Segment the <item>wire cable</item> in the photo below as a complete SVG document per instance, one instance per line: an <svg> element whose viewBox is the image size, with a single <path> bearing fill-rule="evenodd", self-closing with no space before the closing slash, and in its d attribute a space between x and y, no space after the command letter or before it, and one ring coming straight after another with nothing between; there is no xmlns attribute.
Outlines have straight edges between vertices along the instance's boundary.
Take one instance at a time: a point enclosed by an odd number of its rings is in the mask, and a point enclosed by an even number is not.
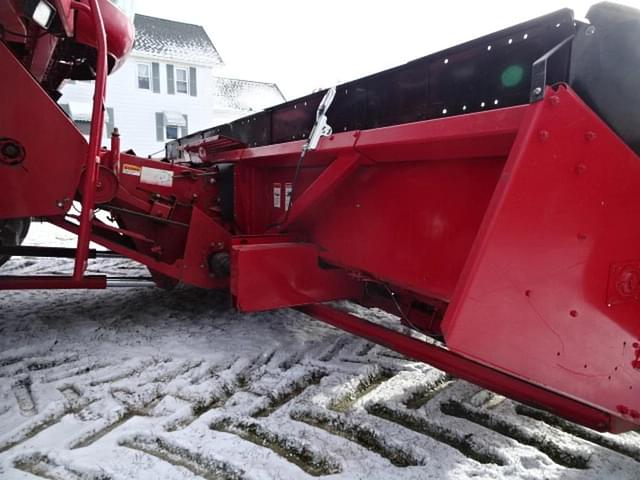
<svg viewBox="0 0 640 480"><path fill-rule="evenodd" d="M394 304L400 315L401 320L403 320L410 328L414 330L422 333L422 330L416 327L409 319L402 309L396 298L396 294L391 289L387 283L382 283L390 295L391 299Z"/></svg>

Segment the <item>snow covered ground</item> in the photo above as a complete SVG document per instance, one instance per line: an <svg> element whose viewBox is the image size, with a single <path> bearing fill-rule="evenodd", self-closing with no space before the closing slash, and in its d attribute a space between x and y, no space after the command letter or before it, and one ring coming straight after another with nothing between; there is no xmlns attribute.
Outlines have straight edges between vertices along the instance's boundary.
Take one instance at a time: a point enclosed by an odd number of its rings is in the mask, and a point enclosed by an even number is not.
<svg viewBox="0 0 640 480"><path fill-rule="evenodd" d="M240 314L232 310L225 295L186 287L167 292L152 288L99 291L3 292L0 301L0 479L300 479L322 476L333 479L630 479L640 479L640 433L617 436L598 434L503 398L423 364L408 361L393 352L324 325L297 312L286 310L261 314ZM2 268L2 274L49 274L69 272L71 261L16 258ZM73 237L52 227L35 224L27 243L68 245ZM139 266L120 258L92 262L92 268L117 276L146 274ZM358 314L383 323L391 319L380 311L359 309Z"/></svg>

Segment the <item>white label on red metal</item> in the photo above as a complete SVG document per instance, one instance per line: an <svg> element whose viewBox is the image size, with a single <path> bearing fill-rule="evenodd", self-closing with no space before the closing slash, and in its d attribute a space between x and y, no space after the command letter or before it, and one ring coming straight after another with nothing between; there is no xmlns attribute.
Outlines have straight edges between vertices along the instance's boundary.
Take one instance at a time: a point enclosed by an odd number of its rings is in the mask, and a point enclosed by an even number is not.
<svg viewBox="0 0 640 480"><path fill-rule="evenodd" d="M122 167L122 174L128 175L139 176L140 176L141 172L141 167L136 165L127 164L123 164Z"/></svg>
<svg viewBox="0 0 640 480"><path fill-rule="evenodd" d="M285 211L289 209L291 202L293 187L292 183L286 183L285 186Z"/></svg>
<svg viewBox="0 0 640 480"><path fill-rule="evenodd" d="M273 207L278 209L282 207L281 196L282 189L280 183L274 183L273 186Z"/></svg>
<svg viewBox="0 0 640 480"><path fill-rule="evenodd" d="M140 182L148 184L166 187L172 187L173 181L173 174L171 171L147 167L142 167L140 178Z"/></svg>

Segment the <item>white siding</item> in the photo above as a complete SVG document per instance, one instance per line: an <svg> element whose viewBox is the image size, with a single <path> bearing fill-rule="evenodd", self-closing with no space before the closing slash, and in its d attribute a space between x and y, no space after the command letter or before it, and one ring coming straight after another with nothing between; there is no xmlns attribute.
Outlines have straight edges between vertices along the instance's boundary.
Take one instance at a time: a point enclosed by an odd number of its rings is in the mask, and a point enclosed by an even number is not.
<svg viewBox="0 0 640 480"><path fill-rule="evenodd" d="M167 74L166 63L156 58L152 59L139 55L134 52L129 59L119 70L109 77L107 88L106 106L113 108L115 120L114 124L120 130L122 150L132 149L140 156L146 156L163 149L165 142L156 141L156 113L167 111L180 113L188 116L188 127L189 133L211 127L218 123L214 117L213 95L211 78L213 74L210 66L171 63L178 68L188 68L192 66L197 69L197 97L176 93L172 95L167 93ZM160 63L160 93L138 88L137 81L137 69L136 65L139 61L147 63L154 61ZM72 101L91 102L94 82L73 82L64 86L59 103L63 104ZM106 138L102 143L109 146Z"/></svg>

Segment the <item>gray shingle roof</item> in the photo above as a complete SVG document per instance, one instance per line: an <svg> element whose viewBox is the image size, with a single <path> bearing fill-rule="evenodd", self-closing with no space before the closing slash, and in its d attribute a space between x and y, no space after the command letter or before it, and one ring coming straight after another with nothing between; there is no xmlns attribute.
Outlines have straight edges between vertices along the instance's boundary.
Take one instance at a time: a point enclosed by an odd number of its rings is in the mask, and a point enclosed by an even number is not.
<svg viewBox="0 0 640 480"><path fill-rule="evenodd" d="M136 14L134 20L136 34L134 46L134 50L145 54L186 63L193 63L209 65L221 65L223 61L206 32L202 26L173 21L159 18Z"/></svg>
<svg viewBox="0 0 640 480"><path fill-rule="evenodd" d="M237 110L246 112L259 111L271 106L284 102L285 98L276 84L246 80L236 79L221 77L213 77L213 91L215 108Z"/></svg>

